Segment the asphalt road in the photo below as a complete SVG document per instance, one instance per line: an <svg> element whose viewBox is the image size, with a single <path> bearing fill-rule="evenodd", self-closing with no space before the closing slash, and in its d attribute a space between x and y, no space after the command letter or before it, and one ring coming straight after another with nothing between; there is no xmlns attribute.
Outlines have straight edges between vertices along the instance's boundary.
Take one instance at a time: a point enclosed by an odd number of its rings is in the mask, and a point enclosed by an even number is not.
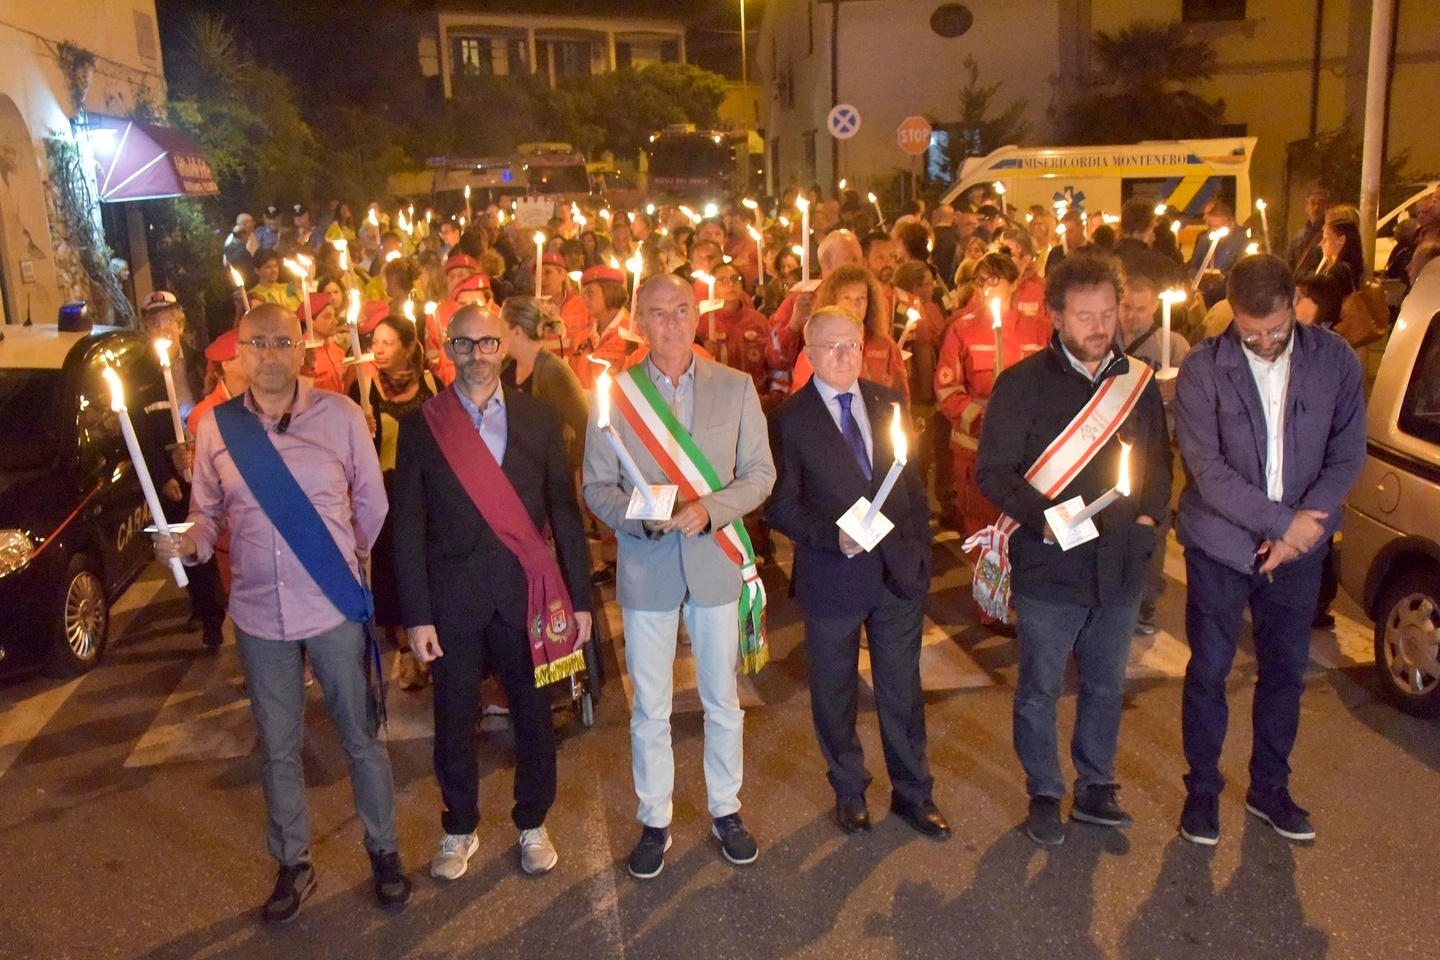
<svg viewBox="0 0 1440 960"><path fill-rule="evenodd" d="M660 878L640 884L622 866L639 832L629 775L626 687L611 643L606 649L611 675L592 730L561 711L560 797L548 823L562 860L553 874L535 880L519 873L509 813L510 743L503 721L484 724L481 847L463 879L443 886L424 871L439 838L438 795L430 767L429 695L392 691L391 749L397 783L402 853L416 881L413 901L393 914L375 907L342 758L317 690L312 692L305 750L319 891L292 925L274 931L256 919L275 870L265 851L251 727L232 645L209 658L181 627L185 599L154 571L121 602L105 665L69 684L35 677L0 688L0 958L346 957L647 958L896 957L1351 958L1440 957L1433 907L1439 843L1440 726L1404 717L1376 698L1369 676L1369 628L1346 600L1336 632L1315 634L1292 790L1314 814L1316 843L1292 847L1243 812L1253 660L1243 654L1232 680L1232 730L1223 767L1234 786L1222 799L1222 841L1213 851L1186 844L1174 832L1183 796L1179 725L1183 583L1173 582L1161 605L1159 636L1135 642L1117 772L1137 827L1123 833L1071 823L1065 846L1043 852L1015 829L1025 814L1024 782L1010 746L1009 702L1015 678L1014 643L977 626L968 601L967 572L951 542L939 543L923 664L936 799L955 829L948 844L920 838L891 815L873 712L862 713L862 737L878 779L869 792L875 832L847 838L829 820L832 799L810 728L804 652L782 565L768 571L774 663L742 689L747 707L745 819L762 846L757 864L731 868L709 838L700 763L702 724L691 676L680 663L675 724L677 790L673 848ZM1169 572L1184 575L1172 540ZM1061 725L1070 724L1074 699L1065 700Z"/></svg>

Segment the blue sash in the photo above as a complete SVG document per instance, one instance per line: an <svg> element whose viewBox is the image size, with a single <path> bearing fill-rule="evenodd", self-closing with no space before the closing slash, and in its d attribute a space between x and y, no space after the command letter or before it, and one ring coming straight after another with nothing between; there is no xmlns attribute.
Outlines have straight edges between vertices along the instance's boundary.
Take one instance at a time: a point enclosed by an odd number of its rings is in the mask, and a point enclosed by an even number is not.
<svg viewBox="0 0 1440 960"><path fill-rule="evenodd" d="M365 623L373 617L373 601L370 592L354 574L321 517L285 463L257 417L245 407L243 394L214 408L216 422L234 464L264 512L325 596L350 622Z"/></svg>

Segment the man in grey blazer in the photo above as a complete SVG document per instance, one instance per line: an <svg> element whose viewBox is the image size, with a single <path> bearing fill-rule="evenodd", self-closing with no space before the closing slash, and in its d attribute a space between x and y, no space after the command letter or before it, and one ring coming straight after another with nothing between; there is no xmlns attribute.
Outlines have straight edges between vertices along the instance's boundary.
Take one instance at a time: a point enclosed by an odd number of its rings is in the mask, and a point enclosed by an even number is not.
<svg viewBox="0 0 1440 960"><path fill-rule="evenodd" d="M626 520L633 487L597 424L597 403L592 401L583 474L585 500L597 516L616 531L618 541L617 598L623 611L627 667L634 689L631 725L633 774L643 831L628 864L631 875L644 879L660 874L670 842L674 772L670 722L677 629L682 615L691 641L705 721L704 766L712 831L729 862L752 863L759 851L738 817L742 761L743 716L737 688L741 570L717 542L717 533L764 502L776 480L765 421L751 377L695 355L693 347L699 315L692 285L673 275L656 275L643 282L638 295L638 322L651 350L642 364L643 374L710 464L719 482L712 492L687 503L681 495L668 522ZM621 388L612 386L612 423L648 483L671 482L614 403Z"/></svg>

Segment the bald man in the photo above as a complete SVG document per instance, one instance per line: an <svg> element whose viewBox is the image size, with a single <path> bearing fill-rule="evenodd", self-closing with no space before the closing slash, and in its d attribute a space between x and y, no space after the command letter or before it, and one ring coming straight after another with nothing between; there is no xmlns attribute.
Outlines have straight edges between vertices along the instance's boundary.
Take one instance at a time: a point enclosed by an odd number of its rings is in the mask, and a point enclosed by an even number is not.
<svg viewBox="0 0 1440 960"><path fill-rule="evenodd" d="M391 767L384 743L378 737L377 707L367 676L368 595L361 567L388 512L376 450L360 408L344 396L314 389L298 378L306 352L298 316L285 306L264 303L243 316L238 329L239 358L249 386L244 394L207 412L197 426L188 532L154 539L158 559L178 557L188 565L207 562L223 529L231 530L232 587L229 604L261 749L261 781L267 809L267 847L280 866L274 888L261 914L270 923L290 922L317 885L312 863L301 751L305 701L304 666L307 659L323 692L344 750L380 905L403 905L412 890L398 857Z"/></svg>

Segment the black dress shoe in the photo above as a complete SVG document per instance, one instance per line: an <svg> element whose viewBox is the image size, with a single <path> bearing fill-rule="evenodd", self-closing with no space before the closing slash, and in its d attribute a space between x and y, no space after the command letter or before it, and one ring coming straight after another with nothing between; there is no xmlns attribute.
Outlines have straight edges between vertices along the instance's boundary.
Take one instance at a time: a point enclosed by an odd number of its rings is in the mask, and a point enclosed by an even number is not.
<svg viewBox="0 0 1440 960"><path fill-rule="evenodd" d="M836 802L834 816L839 827L848 834L864 831L870 831L872 826L867 804L863 795L838 795Z"/></svg>
<svg viewBox="0 0 1440 960"><path fill-rule="evenodd" d="M950 826L933 802L928 800L918 803L910 803L897 796L892 798L891 810L911 827L922 835L941 840L949 839L951 832Z"/></svg>
<svg viewBox="0 0 1440 960"><path fill-rule="evenodd" d="M607 563L593 571L590 578L592 585L601 586L614 582L616 575L616 566L612 563Z"/></svg>

